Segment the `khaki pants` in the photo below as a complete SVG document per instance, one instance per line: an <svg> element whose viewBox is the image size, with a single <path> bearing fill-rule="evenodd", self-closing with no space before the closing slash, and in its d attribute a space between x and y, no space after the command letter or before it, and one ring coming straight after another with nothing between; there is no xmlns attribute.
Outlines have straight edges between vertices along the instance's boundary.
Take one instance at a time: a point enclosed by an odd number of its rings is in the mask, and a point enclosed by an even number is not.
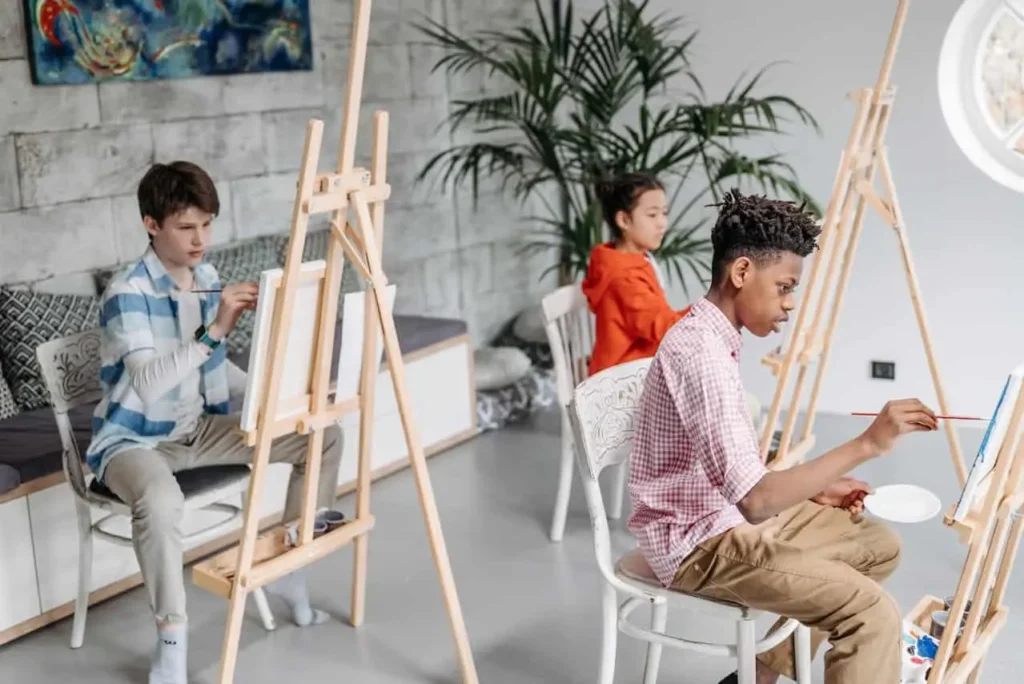
<svg viewBox="0 0 1024 684"><path fill-rule="evenodd" d="M800 621L811 628L812 654L826 638L833 646L825 655L825 681L829 684L898 684L900 680L902 615L897 605L879 584L899 565L900 541L887 527L864 517L852 518L848 512L807 501L759 525L742 525L703 543L683 561L672 585L677 589L718 599L729 600ZM792 637L757 658L770 669L789 678L794 678ZM772 629L782 624L784 617Z"/></svg>
<svg viewBox="0 0 1024 684"><path fill-rule="evenodd" d="M252 463L253 449L245 445L238 429L238 416L206 415L201 420L195 432L182 440L161 443L152 449L143 448L127 450L114 456L106 466L103 480L107 487L132 509L132 528L133 544L155 616L161 624L184 622L186 618L182 533L181 527L184 499L173 472L206 466ZM301 512L308 436L293 433L274 440L269 461L293 464L285 505L284 520L297 519ZM340 426L333 425L324 429L320 474L318 482L318 506L331 506L336 499L338 472L343 444Z"/></svg>

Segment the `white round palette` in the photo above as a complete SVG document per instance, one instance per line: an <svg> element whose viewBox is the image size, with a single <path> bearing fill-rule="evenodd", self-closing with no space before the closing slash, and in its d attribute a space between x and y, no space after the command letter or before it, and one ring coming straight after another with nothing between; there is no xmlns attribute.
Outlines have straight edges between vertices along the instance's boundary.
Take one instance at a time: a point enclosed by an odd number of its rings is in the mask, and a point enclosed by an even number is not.
<svg viewBox="0 0 1024 684"><path fill-rule="evenodd" d="M938 497L930 491L914 485L903 484L901 485L888 485L877 488L874 494L867 495L863 502L866 510L880 518L899 523L914 523L926 521L939 513L941 509L941 503Z"/></svg>

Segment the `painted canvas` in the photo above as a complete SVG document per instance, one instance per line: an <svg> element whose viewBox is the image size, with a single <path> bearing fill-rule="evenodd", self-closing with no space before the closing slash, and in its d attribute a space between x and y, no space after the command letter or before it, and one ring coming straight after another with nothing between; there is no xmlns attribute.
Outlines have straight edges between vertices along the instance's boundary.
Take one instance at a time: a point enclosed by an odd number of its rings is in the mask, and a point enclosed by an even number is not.
<svg viewBox="0 0 1024 684"><path fill-rule="evenodd" d="M112 80L147 80L274 71L312 70L313 64L308 0L25 0L33 80L38 85L91 83Z"/></svg>

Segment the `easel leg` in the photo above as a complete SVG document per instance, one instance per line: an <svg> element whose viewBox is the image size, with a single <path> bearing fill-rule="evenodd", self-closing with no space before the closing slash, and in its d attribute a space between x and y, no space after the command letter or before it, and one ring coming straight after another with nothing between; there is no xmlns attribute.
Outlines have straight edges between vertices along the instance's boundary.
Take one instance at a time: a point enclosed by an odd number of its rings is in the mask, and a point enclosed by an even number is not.
<svg viewBox="0 0 1024 684"><path fill-rule="evenodd" d="M919 284L910 251L909 244L901 209L897 197L886 152L883 148L879 156L880 171L896 224L893 228L897 235L915 313L922 337L930 372L936 393L940 411L944 414L949 414L947 398L938 370L930 333L921 297ZM967 473L957 432L953 421L943 421L951 449L956 473L961 487L966 483Z"/></svg>
<svg viewBox="0 0 1024 684"><path fill-rule="evenodd" d="M376 334L379 318L376 297L366 296L362 367L360 385L360 394L363 399L360 418L359 461L357 480L356 509L357 518L370 514L370 487L372 455L372 434L374 423L375 389L377 372L375 361L378 357L376 347ZM365 604L369 535L361 535L354 540L353 579L351 602L351 624L356 627L363 623L365 613Z"/></svg>
<svg viewBox="0 0 1024 684"><path fill-rule="evenodd" d="M380 289L374 287L374 292L381 315L379 320L383 328L385 347L399 409L409 449L409 457L414 473L423 513L448 614L465 683L476 684L478 680L467 633L441 527L421 441L406 400L407 394L404 364L398 344L394 323Z"/></svg>
<svg viewBox="0 0 1024 684"><path fill-rule="evenodd" d="M362 404L360 420L360 450L356 500L357 516L369 516L372 452L372 439L375 411L375 392L378 370L377 334L379 317L377 298L365 296L363 352L360 385ZM352 624L357 627L364 620L367 567L368 561L368 536L364 535L355 539L352 596ZM371 181L375 184L384 184L387 178L388 116L386 112L376 112L374 118ZM377 256L381 254L383 246L384 203L378 202L370 206L372 222L375 229L373 233L363 235L364 240L375 239ZM361 243L365 255L366 244Z"/></svg>

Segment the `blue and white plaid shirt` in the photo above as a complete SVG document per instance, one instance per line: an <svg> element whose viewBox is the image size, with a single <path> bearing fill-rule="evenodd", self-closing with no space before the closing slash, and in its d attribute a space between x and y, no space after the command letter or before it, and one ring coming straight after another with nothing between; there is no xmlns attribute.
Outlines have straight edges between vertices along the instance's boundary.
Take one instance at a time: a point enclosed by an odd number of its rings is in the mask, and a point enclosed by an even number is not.
<svg viewBox="0 0 1024 684"><path fill-rule="evenodd" d="M85 457L90 468L102 482L104 467L114 455L127 449L153 445L165 440L175 430L180 392L177 387L156 401L145 404L133 389L130 375L126 372L125 359L134 352L151 349L158 355L170 354L183 343L175 294L177 287L151 246L140 260L120 273L112 280L103 296L100 316L101 336L101 367L100 376L103 396L94 413L92 424L92 439ZM205 413L226 414L229 410L229 393L225 346L220 345L201 367L201 391ZM220 289L220 281L215 267L205 262L194 268L195 289ZM219 301L219 293L203 294L200 299L203 324L209 326L215 318Z"/></svg>

